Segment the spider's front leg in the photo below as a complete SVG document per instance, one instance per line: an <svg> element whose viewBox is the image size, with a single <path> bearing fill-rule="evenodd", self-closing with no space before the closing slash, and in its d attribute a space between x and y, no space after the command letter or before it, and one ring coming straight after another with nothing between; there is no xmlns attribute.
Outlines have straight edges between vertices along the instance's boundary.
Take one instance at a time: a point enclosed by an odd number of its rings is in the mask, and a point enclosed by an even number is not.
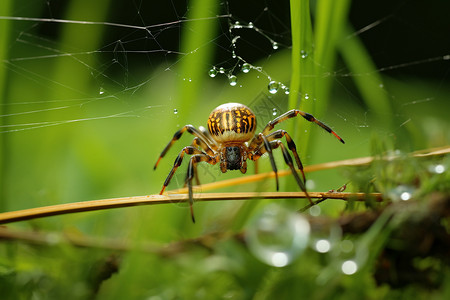
<svg viewBox="0 0 450 300"><path fill-rule="evenodd" d="M308 113L299 110L293 109L281 115L268 123L262 132L264 135L268 135L269 132L278 124L286 120L297 116L298 115L302 116L305 119L310 122L314 123L318 125L323 129L335 136L341 143L345 144L344 140L335 132L328 126L324 124L324 123L317 119L312 115Z"/></svg>
<svg viewBox="0 0 450 300"><path fill-rule="evenodd" d="M195 219L193 209L193 197L192 180L196 171L197 163L200 162L206 162L212 165L215 165L219 160L219 156L211 156L205 153L200 153L202 154L196 154L191 157L189 163L187 172L186 181L188 186L189 196L189 200L191 216L193 223L195 223Z"/></svg>
<svg viewBox="0 0 450 300"><path fill-rule="evenodd" d="M184 155L185 154L193 155L193 154L197 155L202 154L206 155L204 152L192 146L189 146L182 149L177 157L171 170L165 181L161 191L160 190L160 195L162 195L170 182L174 174L180 165L181 165Z"/></svg>
<svg viewBox="0 0 450 300"><path fill-rule="evenodd" d="M157 161L154 166L154 169L156 169L160 161L165 155L171 147L182 135L186 131L190 133L199 139L201 142L200 144L205 151L209 153L210 151L212 152L211 148L217 148L217 145L206 136L205 135L202 131L195 128L194 126L190 125L186 125L176 132L171 140L166 146L161 153Z"/></svg>

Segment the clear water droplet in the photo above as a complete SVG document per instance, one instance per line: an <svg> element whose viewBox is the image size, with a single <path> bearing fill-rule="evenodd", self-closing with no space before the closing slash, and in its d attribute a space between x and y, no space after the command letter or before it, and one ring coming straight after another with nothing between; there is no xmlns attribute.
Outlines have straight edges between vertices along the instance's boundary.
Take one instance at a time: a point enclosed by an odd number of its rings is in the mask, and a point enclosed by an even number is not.
<svg viewBox="0 0 450 300"><path fill-rule="evenodd" d="M210 69L208 73L211 78L217 77L216 76L218 72L216 68L215 67L211 69Z"/></svg>
<svg viewBox="0 0 450 300"><path fill-rule="evenodd" d="M324 239L319 239L321 240L317 240L314 246L315 246L316 251L320 253L325 253L329 252L331 248L331 244L328 240Z"/></svg>
<svg viewBox="0 0 450 300"><path fill-rule="evenodd" d="M251 71L251 65L249 63L245 63L243 64L241 69L243 73L249 73L250 69Z"/></svg>
<svg viewBox="0 0 450 300"><path fill-rule="evenodd" d="M229 79L229 84L232 86L236 86L237 84L237 77L235 75L231 75L227 78Z"/></svg>
<svg viewBox="0 0 450 300"><path fill-rule="evenodd" d="M290 91L291 90L287 87L284 88L284 93L287 95L289 95Z"/></svg>
<svg viewBox="0 0 450 300"><path fill-rule="evenodd" d="M343 273L347 275L351 275L356 273L358 269L358 264L353 260L347 260L342 263L341 269Z"/></svg>
<svg viewBox="0 0 450 300"><path fill-rule="evenodd" d="M446 167L444 165L440 164L435 164L437 165L433 165L429 166L429 171L433 173L439 174L443 174L446 170Z"/></svg>
<svg viewBox="0 0 450 300"><path fill-rule="evenodd" d="M174 109L173 112L175 115L178 114L178 110L176 109Z"/></svg>
<svg viewBox="0 0 450 300"><path fill-rule="evenodd" d="M270 265L277 267L283 267L289 264L303 252L307 246L310 232L310 225L306 219L293 211L289 211L277 205L269 205L259 214L255 216L249 225L246 232L246 239L250 250L260 260Z"/></svg>
<svg viewBox="0 0 450 300"><path fill-rule="evenodd" d="M225 73L225 68L224 67L220 67L219 70L220 73L223 74Z"/></svg>
<svg viewBox="0 0 450 300"><path fill-rule="evenodd" d="M310 179L307 179L305 185L307 190L311 190L315 189L316 185L314 180Z"/></svg>
<svg viewBox="0 0 450 300"><path fill-rule="evenodd" d="M308 53L304 50L301 50L300 52L301 58L305 59L306 58L308 57Z"/></svg>
<svg viewBox="0 0 450 300"><path fill-rule="evenodd" d="M309 94L305 93L304 98L306 100L308 100L310 98Z"/></svg>
<svg viewBox="0 0 450 300"><path fill-rule="evenodd" d="M309 208L309 213L311 216L315 216L316 217L320 215L321 214L321 210L320 206L316 205Z"/></svg>
<svg viewBox="0 0 450 300"><path fill-rule="evenodd" d="M273 108L272 113L273 116L276 116L277 114L277 109L275 108Z"/></svg>
<svg viewBox="0 0 450 300"><path fill-rule="evenodd" d="M248 28L254 28L254 24L251 22L248 23Z"/></svg>
<svg viewBox="0 0 450 300"><path fill-rule="evenodd" d="M105 89L102 87L100 87L99 91L99 95L103 95L105 93Z"/></svg>
<svg viewBox="0 0 450 300"><path fill-rule="evenodd" d="M273 42L272 44L272 48L275 50L276 50L280 47L279 46L277 42Z"/></svg>
<svg viewBox="0 0 450 300"><path fill-rule="evenodd" d="M331 224L326 226L320 226L316 229L311 237L311 247L316 251L320 253L326 253L330 251L340 244L342 236L342 230L337 224Z"/></svg>
<svg viewBox="0 0 450 300"><path fill-rule="evenodd" d="M399 185L388 192L388 196L394 201L400 201L398 200L406 201L410 200L414 194L415 188L411 186L405 185Z"/></svg>
<svg viewBox="0 0 450 300"><path fill-rule="evenodd" d="M274 81L270 81L268 85L268 87L269 93L274 94L276 94L278 92L279 86L279 82Z"/></svg>

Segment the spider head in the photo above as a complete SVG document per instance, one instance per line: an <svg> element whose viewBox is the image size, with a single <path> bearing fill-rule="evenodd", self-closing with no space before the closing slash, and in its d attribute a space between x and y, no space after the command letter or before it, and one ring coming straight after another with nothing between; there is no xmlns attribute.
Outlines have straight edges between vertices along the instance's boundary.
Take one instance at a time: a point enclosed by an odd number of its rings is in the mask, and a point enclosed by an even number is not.
<svg viewBox="0 0 450 300"><path fill-rule="evenodd" d="M225 159L228 171L229 170L237 170L241 168L241 160L240 147L235 146L225 147Z"/></svg>
<svg viewBox="0 0 450 300"><path fill-rule="evenodd" d="M247 168L245 151L242 147L233 145L234 146L228 146L223 148L221 154L221 160L220 164L221 166L221 170L224 174L228 170L239 170L243 173L245 173Z"/></svg>

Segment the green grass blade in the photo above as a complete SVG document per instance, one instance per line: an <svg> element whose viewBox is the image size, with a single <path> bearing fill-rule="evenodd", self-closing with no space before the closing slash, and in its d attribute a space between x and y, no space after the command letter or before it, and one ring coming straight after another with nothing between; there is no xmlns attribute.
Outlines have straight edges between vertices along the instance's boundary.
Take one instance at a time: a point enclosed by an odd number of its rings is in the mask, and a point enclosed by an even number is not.
<svg viewBox="0 0 450 300"><path fill-rule="evenodd" d="M346 22L351 0L336 1L330 0L319 0L317 4L315 12L314 55L316 66L316 92L315 96L317 100L316 103L316 113L319 118L323 114L331 98L330 92L333 81L332 77L323 75L333 71L336 55L336 49L337 43L342 37L342 33L343 27Z"/></svg>
<svg viewBox="0 0 450 300"><path fill-rule="evenodd" d="M6 93L6 89L7 81L6 83L7 70L4 62L8 59L9 38L10 26L10 21L6 20L0 20L0 40L1 38L0 47L0 115L4 115L4 108L7 100ZM0 199L5 199L5 171L6 153L5 149L6 143L6 136L1 134L0 135ZM5 16L9 15L11 10L12 5L12 1L4 0L0 2L0 15ZM5 202L0 200L0 211L5 211ZM0 125L3 125L3 118L0 118Z"/></svg>
<svg viewBox="0 0 450 300"><path fill-rule="evenodd" d="M289 102L289 109L301 109L310 113L314 113L314 101L311 99L305 99L305 95L315 95L315 81L313 76L314 72L313 55L312 47L313 41L312 25L311 24L309 0L290 0L291 25L292 45L292 63ZM310 128L311 124L299 123L297 119L292 122L291 132L294 136L296 140L302 131L302 143L300 146L300 152L305 153L308 144ZM298 130L300 126L306 130L306 135L303 130Z"/></svg>
<svg viewBox="0 0 450 300"><path fill-rule="evenodd" d="M370 56L370 55L357 35L352 35L353 30L348 26L344 29L345 34L348 38L342 41L339 47L340 52L349 70L362 97L371 113L373 120L378 126L382 126L385 128L392 128L392 123L393 109L388 96L383 87L383 82L382 78Z"/></svg>

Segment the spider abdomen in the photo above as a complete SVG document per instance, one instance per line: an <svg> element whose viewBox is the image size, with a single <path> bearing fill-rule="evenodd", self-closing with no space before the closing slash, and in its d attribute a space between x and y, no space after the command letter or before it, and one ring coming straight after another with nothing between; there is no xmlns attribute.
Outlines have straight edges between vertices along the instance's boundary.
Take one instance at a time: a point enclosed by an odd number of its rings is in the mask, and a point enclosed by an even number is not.
<svg viewBox="0 0 450 300"><path fill-rule="evenodd" d="M254 136L256 129L256 117L250 108L242 104L236 103L228 103L219 106L212 111L208 120L208 130L216 142L221 143L242 143L250 140Z"/></svg>

